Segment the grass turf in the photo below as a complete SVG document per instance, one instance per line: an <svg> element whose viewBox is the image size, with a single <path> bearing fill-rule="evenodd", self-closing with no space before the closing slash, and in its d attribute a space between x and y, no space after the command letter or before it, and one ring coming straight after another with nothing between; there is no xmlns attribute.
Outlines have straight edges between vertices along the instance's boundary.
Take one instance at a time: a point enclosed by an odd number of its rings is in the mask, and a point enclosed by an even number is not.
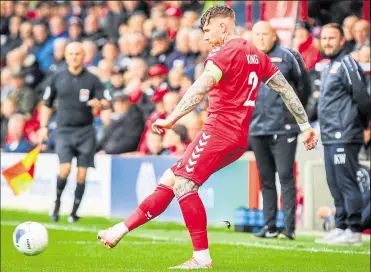
<svg viewBox="0 0 371 272"><path fill-rule="evenodd" d="M62 217L58 224L51 224L46 214L41 214L1 210L1 271L33 271L38 272L45 271L49 272L54 271L103 271L148 271L152 272L167 271L167 267L182 263L190 257L192 249L187 230L181 224L152 222L131 233L114 249L107 249L98 242L96 236L97 230L110 226L119 221L100 218L83 218L80 222L71 225L67 223L66 217ZM260 240L249 234L230 231L225 228L214 227L209 229L210 249L216 271L299 272L358 272L370 271L370 243L366 241L363 247L352 247L326 246L318 245L313 242L314 237L300 236L294 241L280 240ZM16 225L25 221L37 221L45 224L49 232L49 246L43 253L37 256L29 257L20 254L12 244L12 234Z"/></svg>

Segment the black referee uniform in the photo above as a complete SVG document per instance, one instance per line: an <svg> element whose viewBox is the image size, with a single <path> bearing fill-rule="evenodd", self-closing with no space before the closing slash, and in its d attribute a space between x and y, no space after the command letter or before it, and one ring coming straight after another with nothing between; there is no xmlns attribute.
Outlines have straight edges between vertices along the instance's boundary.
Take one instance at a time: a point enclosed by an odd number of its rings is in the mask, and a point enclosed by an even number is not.
<svg viewBox="0 0 371 272"><path fill-rule="evenodd" d="M59 158L60 164L70 163L75 156L77 159L77 166L85 168L94 167L94 158L96 147L96 142L95 133L93 125L93 117L92 108L86 104L88 101L95 98L99 100L103 98L104 87L98 78L84 68L80 73L76 75L72 74L66 69L54 75L49 86L45 90L43 97L45 107L52 108L55 100L57 100L57 120L56 143L56 152ZM66 180L62 180L58 176L57 189L57 199L52 219L58 222L59 216L60 198L66 184ZM81 201L85 188L85 182L82 184L77 184L75 195L75 200L71 216L74 219L78 218L76 213Z"/></svg>

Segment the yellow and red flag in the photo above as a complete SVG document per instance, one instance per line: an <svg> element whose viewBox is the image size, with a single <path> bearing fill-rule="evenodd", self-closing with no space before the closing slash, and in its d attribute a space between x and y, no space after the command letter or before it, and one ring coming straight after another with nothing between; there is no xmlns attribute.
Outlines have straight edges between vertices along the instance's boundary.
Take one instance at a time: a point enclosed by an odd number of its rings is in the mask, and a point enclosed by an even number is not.
<svg viewBox="0 0 371 272"><path fill-rule="evenodd" d="M40 148L36 147L27 154L22 160L15 164L3 170L2 173L5 179L15 195L17 195L26 191L32 187L34 180L33 178L34 174L34 170L37 158L40 152Z"/></svg>

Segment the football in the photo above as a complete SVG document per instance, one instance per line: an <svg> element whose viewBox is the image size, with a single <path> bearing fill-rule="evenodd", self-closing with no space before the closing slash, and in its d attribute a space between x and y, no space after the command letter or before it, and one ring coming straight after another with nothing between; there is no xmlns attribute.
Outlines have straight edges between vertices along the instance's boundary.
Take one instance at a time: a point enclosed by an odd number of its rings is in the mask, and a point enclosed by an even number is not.
<svg viewBox="0 0 371 272"><path fill-rule="evenodd" d="M34 256L39 254L45 250L48 244L48 232L46 228L42 224L35 222L24 222L16 227L13 233L13 243L17 250L27 256Z"/></svg>

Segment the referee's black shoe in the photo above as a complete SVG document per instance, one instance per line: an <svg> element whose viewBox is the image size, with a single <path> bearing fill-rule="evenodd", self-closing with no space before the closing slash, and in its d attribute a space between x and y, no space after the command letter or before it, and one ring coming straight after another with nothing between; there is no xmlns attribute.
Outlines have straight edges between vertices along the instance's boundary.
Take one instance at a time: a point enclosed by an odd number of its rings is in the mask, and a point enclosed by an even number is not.
<svg viewBox="0 0 371 272"><path fill-rule="evenodd" d="M71 223L77 223L75 222L79 221L80 217L76 215L71 214L68 218L68 222Z"/></svg>
<svg viewBox="0 0 371 272"><path fill-rule="evenodd" d="M261 230L261 231L255 234L254 233L255 237L260 238L277 238L279 233L277 229L275 228L268 228L268 226L264 226Z"/></svg>
<svg viewBox="0 0 371 272"><path fill-rule="evenodd" d="M286 229L284 229L280 232L279 236L280 240L282 238L284 239L295 240L295 232L293 231L291 231L285 228Z"/></svg>
<svg viewBox="0 0 371 272"><path fill-rule="evenodd" d="M50 217L53 222L57 222L59 221L59 217L60 203L61 205L60 201L56 200L55 203L54 209L53 212Z"/></svg>

